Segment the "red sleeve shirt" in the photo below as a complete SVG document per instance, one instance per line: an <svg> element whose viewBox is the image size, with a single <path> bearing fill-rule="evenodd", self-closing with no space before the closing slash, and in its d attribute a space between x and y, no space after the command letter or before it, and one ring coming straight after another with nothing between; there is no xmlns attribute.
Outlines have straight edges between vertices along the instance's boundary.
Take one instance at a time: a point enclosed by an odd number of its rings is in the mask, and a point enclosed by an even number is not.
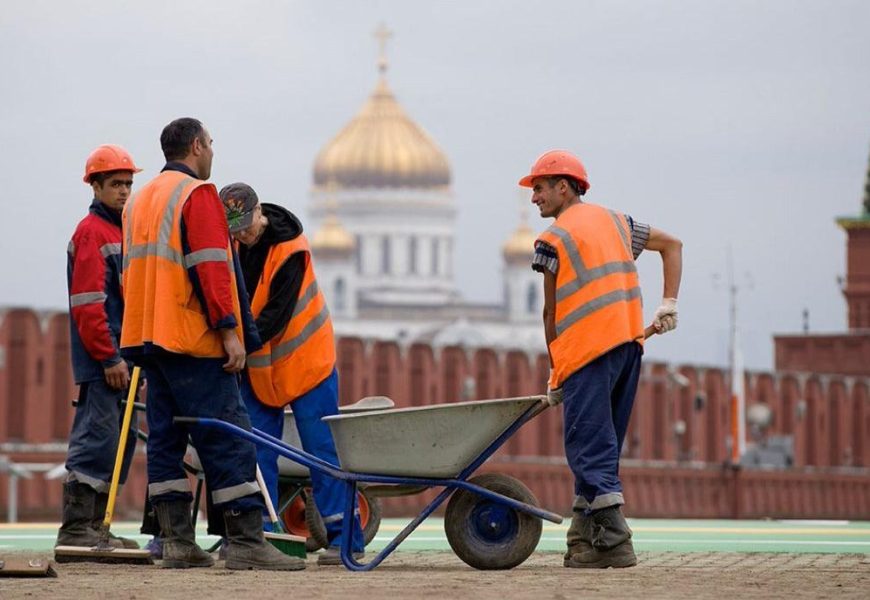
<svg viewBox="0 0 870 600"><path fill-rule="evenodd" d="M237 324L234 313L230 273L226 256L226 251L229 241L229 233L223 205L214 186L209 184L197 187L192 193L182 209L182 243L188 265L188 274L205 312L208 323L213 328L234 328Z"/></svg>
<svg viewBox="0 0 870 600"><path fill-rule="evenodd" d="M110 257L116 258L120 253L121 229L104 222L96 215L89 215L80 224L73 236L68 253L69 270L68 279L71 317L87 354L106 365L120 362L116 337L111 331L106 303L109 297L119 303L120 287L117 269L110 269L106 259ZM114 316L116 330L120 330L120 313Z"/></svg>

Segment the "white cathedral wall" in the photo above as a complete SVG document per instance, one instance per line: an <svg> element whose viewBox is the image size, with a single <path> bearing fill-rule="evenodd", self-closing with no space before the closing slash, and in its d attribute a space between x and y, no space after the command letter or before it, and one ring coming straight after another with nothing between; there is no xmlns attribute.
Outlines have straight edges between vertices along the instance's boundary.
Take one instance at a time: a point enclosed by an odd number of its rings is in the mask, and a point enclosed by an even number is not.
<svg viewBox="0 0 870 600"><path fill-rule="evenodd" d="M531 269L530 265L520 262L506 264L503 271L505 295L504 301L507 307L508 319L514 323L527 323L540 322L543 309L543 277ZM530 305L530 289L532 293L532 301Z"/></svg>

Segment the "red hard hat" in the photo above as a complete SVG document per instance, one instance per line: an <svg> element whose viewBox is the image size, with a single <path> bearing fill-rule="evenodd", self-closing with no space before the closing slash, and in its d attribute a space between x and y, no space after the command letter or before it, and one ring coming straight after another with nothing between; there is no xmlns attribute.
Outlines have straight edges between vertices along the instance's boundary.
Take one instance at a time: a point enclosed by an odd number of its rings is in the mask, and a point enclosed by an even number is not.
<svg viewBox="0 0 870 600"><path fill-rule="evenodd" d="M538 177L563 175L575 179L587 190L591 187L588 180L588 176L585 168L578 158L565 150L552 150L541 155L532 166L531 173L520 180L519 185L525 187L533 187L532 180Z"/></svg>
<svg viewBox="0 0 870 600"><path fill-rule="evenodd" d="M98 147L90 154L86 162L85 173L83 179L84 183L90 183L91 177L95 174L104 172L119 171L130 171L134 173L142 172L142 169L136 167L130 154L123 148L116 145L106 144Z"/></svg>

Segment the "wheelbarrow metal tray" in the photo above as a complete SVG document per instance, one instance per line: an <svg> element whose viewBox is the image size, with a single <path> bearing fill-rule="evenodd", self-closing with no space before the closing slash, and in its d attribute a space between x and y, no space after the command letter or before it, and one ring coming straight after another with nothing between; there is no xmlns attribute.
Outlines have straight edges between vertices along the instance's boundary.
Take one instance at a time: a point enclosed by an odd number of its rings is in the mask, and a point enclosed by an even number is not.
<svg viewBox="0 0 870 600"><path fill-rule="evenodd" d="M392 400L383 396L370 396L362 399L352 404L339 407L340 414L357 413L363 411L371 411L391 408L395 405ZM300 437L292 411L292 403L284 411L284 423L282 441L288 445L298 449L303 449ZM308 467L279 455L278 462L279 475L284 477L299 478L308 478L310 475Z"/></svg>
<svg viewBox="0 0 870 600"><path fill-rule="evenodd" d="M436 478L453 478L480 455L500 435L531 407L542 400L541 396L473 401L330 416L323 419L331 428L341 468L348 472L407 477Z"/></svg>

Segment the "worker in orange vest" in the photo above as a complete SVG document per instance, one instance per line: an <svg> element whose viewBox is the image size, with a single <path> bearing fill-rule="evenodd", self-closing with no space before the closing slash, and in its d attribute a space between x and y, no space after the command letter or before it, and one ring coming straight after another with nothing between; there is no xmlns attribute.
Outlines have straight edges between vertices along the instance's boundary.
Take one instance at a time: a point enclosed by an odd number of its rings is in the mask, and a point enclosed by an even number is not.
<svg viewBox="0 0 870 600"><path fill-rule="evenodd" d="M247 290L252 294L251 306L263 348L249 355L241 386L242 395L254 426L278 439L282 437L284 407L290 404L304 450L332 464L339 464L331 431L320 418L338 413L338 380L334 334L326 303L315 277L311 253L302 225L295 215L281 206L259 202L256 192L246 183L233 183L220 191L231 233L239 243L238 254ZM344 485L339 481L313 468L310 475L315 502L325 524L329 545L318 557L318 565L339 565L344 510ZM272 498L278 498L278 454L269 449L257 447L258 462ZM357 517L351 546L356 558L362 558L364 546Z"/></svg>
<svg viewBox="0 0 870 600"><path fill-rule="evenodd" d="M567 460L575 478L575 500L564 560L565 567L586 568L628 567L637 564L630 531L621 510L624 500L618 473L619 459L639 380L644 334L640 287L634 261L644 249L660 252L663 263L664 284L662 305L656 310L652 325L659 334L673 330L677 324L677 300L682 268L682 243L675 237L607 208L581 201L590 186L586 169L575 155L558 149L541 155L519 184L533 189L531 201L538 207L541 217L556 219L536 240L532 268L544 274L544 325L551 366L547 400L552 406L564 402L564 439Z"/></svg>
<svg viewBox="0 0 870 600"><path fill-rule="evenodd" d="M80 391L70 436L66 464L68 474L64 485L62 523L57 536L57 545L96 546L100 540L98 529L104 518L122 420L122 405L130 380L130 371L119 351L119 340L124 307L120 283L121 265L121 212L130 196L134 174L141 171L125 149L116 145L101 145L90 154L86 162L83 180L94 192L88 215L78 225L67 248L71 351L73 374ZM127 441L120 474L121 484L127 478L136 442L135 419L127 433ZM111 535L112 545L138 549L137 542Z"/></svg>
<svg viewBox="0 0 870 600"><path fill-rule="evenodd" d="M228 540L226 567L232 569L299 570L306 566L300 558L286 556L264 540L261 517L264 504L256 479L255 445L206 427L189 427L174 423L174 416L216 417L249 430L250 421L239 394L238 375L245 363L246 349L259 339L246 333L244 292L238 279L224 211L214 185L208 183L213 159L212 138L199 120L184 117L166 125L160 139L166 163L160 174L145 185L124 209L123 286L125 309L121 338L122 354L144 368L149 382L149 395L146 412L149 428L148 453L148 493L160 525L163 548L163 568L210 567L214 560L196 544L190 509L192 496L182 463L189 439L198 452L214 505L222 511Z"/></svg>

